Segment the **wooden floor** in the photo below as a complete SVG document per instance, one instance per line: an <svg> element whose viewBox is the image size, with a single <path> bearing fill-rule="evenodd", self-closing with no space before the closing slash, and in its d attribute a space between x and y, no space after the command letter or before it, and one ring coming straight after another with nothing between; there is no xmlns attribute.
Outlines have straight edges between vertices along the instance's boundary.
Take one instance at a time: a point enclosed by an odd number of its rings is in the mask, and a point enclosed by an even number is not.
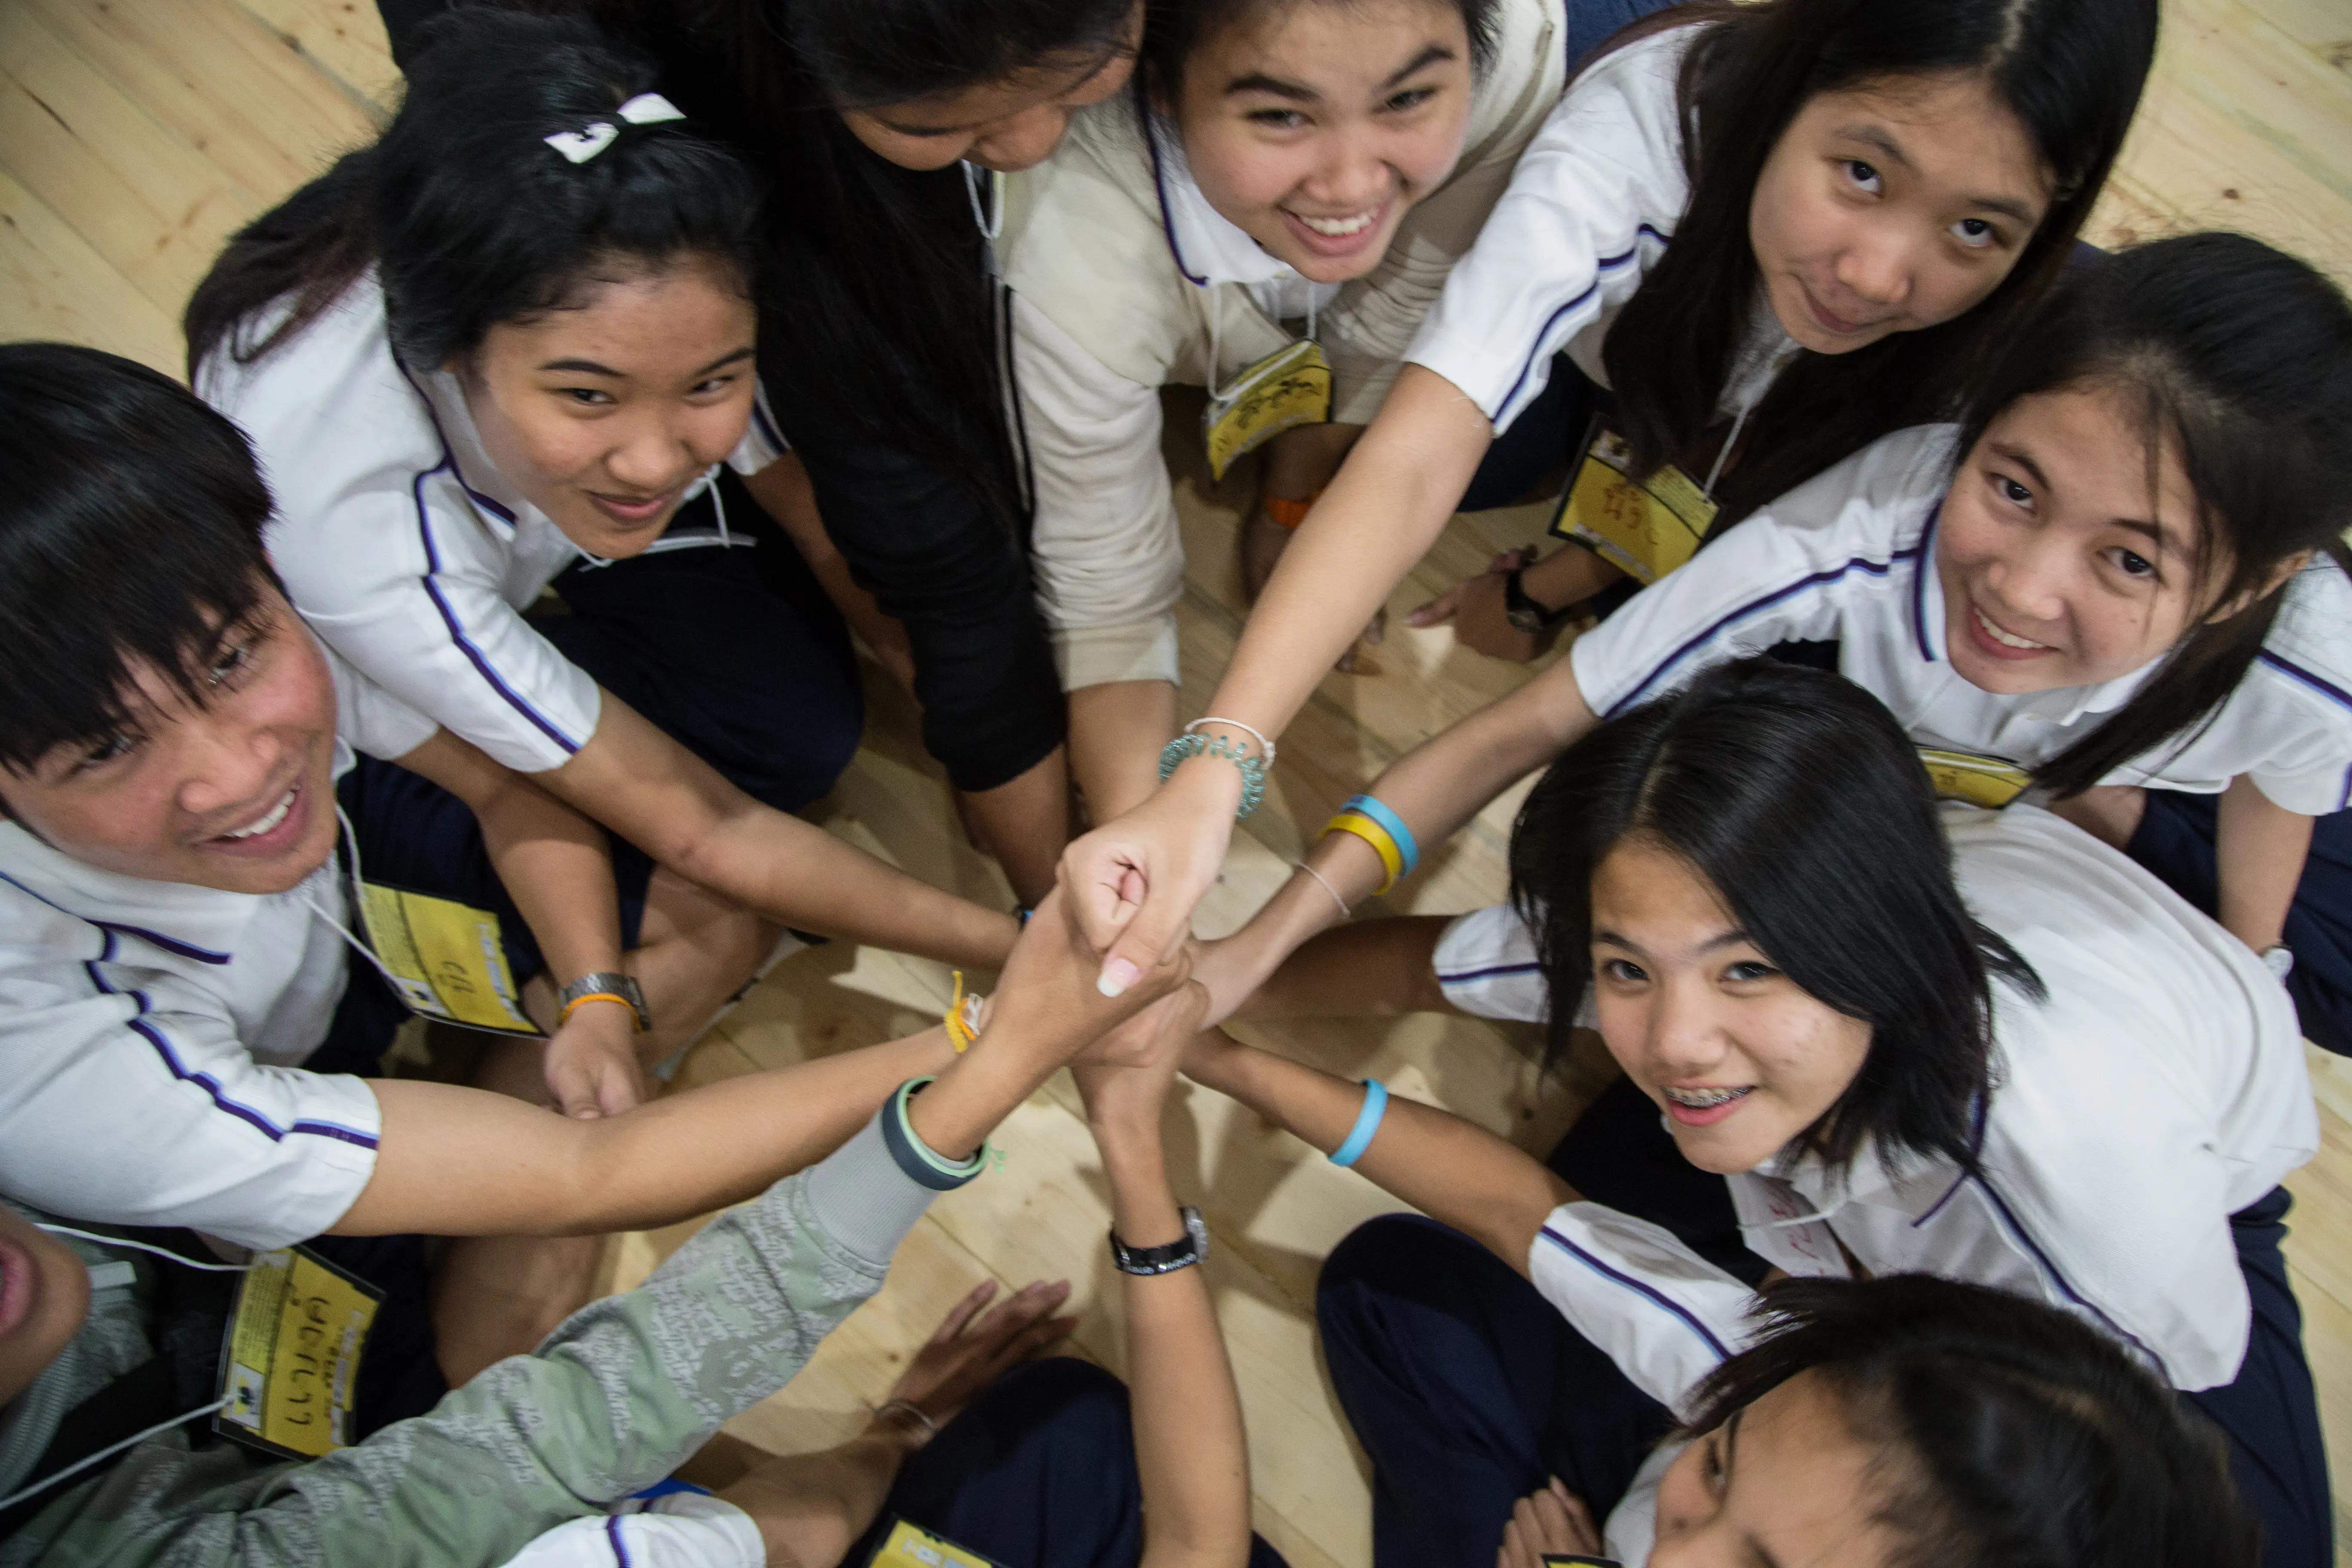
<svg viewBox="0 0 2352 1568"><path fill-rule="evenodd" d="M371 0L0 0L0 340L47 336L98 344L177 372L180 304L225 237L380 124L397 84ZM2352 282L2352 0L2167 0L2165 46L2142 114L2091 237L2109 243L2200 226L2239 226L2296 250ZM1248 1412L1259 1528L1300 1568L1370 1562L1364 1469L1337 1415L1311 1332L1312 1285L1320 1257L1360 1220L1395 1205L1366 1183L1206 1091L1188 1090L1171 1154L1180 1188L1208 1213L1219 1243L1209 1265ZM1103 1247L1107 1192L1066 1079L1042 1090L1003 1130L1004 1172L940 1201L900 1252L888 1289L848 1321L794 1385L737 1422L740 1435L779 1450L817 1446L846 1431L955 1295L981 1278L1070 1277L1076 1288L1081 1352L1117 1368L1120 1337ZM1330 677L1287 737L1267 805L1251 819L1200 922L1205 935L1235 926L1278 882L1309 826L1402 751L1525 679L1525 671L1455 649L1447 633L1397 632L1359 675ZM948 992L937 967L836 943L793 956L689 1054L677 1081L694 1084L896 1036L933 1022ZM1601 1080L1594 1065L1542 1086L1526 1065L1524 1036L1475 1021L1418 1017L1385 1026L1340 1024L1266 1030L1267 1042L1440 1103L1540 1149ZM959 840L939 773L920 752L910 705L883 682L870 679L871 732L823 816L833 830L981 900L1010 904L1001 878ZM2301 1200L2290 1245L2333 1452L2352 1466L2352 1065L2313 1054L2326 1147L2293 1184ZM1190 453L1172 451L1193 565L1182 610L1186 713L1201 712L1243 619L1229 545L1237 489L1213 490ZM1395 910L1454 912L1496 898L1513 797L1496 804L1388 901ZM1391 602L1396 613L1538 530L1535 512L1463 519ZM617 1240L610 1257L615 1284L634 1280L692 1229L684 1227Z"/></svg>

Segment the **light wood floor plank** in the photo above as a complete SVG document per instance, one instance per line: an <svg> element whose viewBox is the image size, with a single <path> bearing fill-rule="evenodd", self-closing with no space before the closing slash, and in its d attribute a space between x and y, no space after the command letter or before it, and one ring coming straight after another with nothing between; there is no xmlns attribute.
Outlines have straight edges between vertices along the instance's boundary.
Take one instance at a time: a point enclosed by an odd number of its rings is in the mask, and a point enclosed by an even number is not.
<svg viewBox="0 0 2352 1568"><path fill-rule="evenodd" d="M176 376L180 374L181 339L176 322L146 297L47 204L0 168L0 341L47 339L87 344L125 355Z"/></svg>

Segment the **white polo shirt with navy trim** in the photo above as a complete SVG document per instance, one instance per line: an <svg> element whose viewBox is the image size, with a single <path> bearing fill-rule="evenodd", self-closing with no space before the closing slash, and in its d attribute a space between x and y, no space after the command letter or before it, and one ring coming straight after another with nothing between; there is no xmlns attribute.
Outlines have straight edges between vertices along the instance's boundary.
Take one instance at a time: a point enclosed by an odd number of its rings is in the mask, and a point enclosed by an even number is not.
<svg viewBox="0 0 2352 1568"><path fill-rule="evenodd" d="M347 898L332 859L289 892L264 897L124 876L76 861L13 822L0 821L0 1194L61 1216L119 1225L190 1226L257 1249L281 1247L326 1232L350 1208L373 1173L381 1120L373 1092L357 1077L305 1072L299 1066L324 1039L351 968L344 940L318 911L351 924ZM353 766L355 750L391 759L415 750L435 732L433 721L362 679L328 651L337 698L336 776Z"/></svg>
<svg viewBox="0 0 2352 1568"><path fill-rule="evenodd" d="M1999 757L2028 769L2048 763L2123 706L2162 661L2104 684L2008 697L1984 691L1954 671L1946 655L1946 601L1933 563L1937 519L1953 466L1957 427L1943 424L1895 432L1797 488L1703 548L1688 563L1633 598L1572 646L1568 658L1587 705L1605 718L1678 688L1712 665L1764 651L1781 642L1836 639L1842 673L1878 696L1917 744ZM2260 657L2207 725L2167 741L2110 773L2103 782L2211 794L2249 774L2268 798L2286 809L2315 816L2352 807L2352 581L2322 558L2292 581Z"/></svg>
<svg viewBox="0 0 2352 1568"><path fill-rule="evenodd" d="M2011 1290L2073 1312L2121 1340L2176 1387L2193 1391L2233 1381L2248 1343L2251 1312L2229 1217L2262 1198L2315 1152L2319 1134L2294 1008L2284 988L2242 944L2121 853L2030 804L1994 813L1952 803L1942 809L1962 895L1975 916L2011 942L2048 987L2043 1004L1995 984L1995 1089L1979 1114L1979 1172L1968 1175L1941 1155L1883 1159L1868 1149L1843 1173L1803 1154L1727 1178L1747 1246L1791 1275L1846 1277L1845 1251L1874 1275L1920 1271ZM1753 1294L1658 1226L1587 1201L1555 1209L1535 1240L1528 1263L1535 1285L1647 1392L1671 1406L1753 1334ZM1485 1016L1541 1020L1546 998L1533 970L1534 940L1507 906L1466 914L1449 928L1435 954L1438 979L1455 1005Z"/></svg>
<svg viewBox="0 0 2352 1568"><path fill-rule="evenodd" d="M601 702L595 682L528 623L522 613L559 573L588 557L494 468L484 452L457 377L440 369L410 372L394 358L386 335L382 290L371 270L298 335L249 365L215 353L197 374L197 391L251 437L278 506L266 543L296 607L328 643L374 680L502 764L524 773L560 767L594 734ZM728 466L756 473L785 450L761 400Z"/></svg>

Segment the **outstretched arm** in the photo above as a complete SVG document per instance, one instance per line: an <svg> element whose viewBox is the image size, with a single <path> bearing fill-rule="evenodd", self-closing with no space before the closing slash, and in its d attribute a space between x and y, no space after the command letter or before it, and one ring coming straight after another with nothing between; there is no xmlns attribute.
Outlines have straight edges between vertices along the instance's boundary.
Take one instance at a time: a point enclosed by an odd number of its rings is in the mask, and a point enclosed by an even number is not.
<svg viewBox="0 0 2352 1568"><path fill-rule="evenodd" d="M1577 686L1571 665L1563 659L1518 689L1457 722L1391 765L1366 792L1398 814L1422 846L1433 846L1451 837L1497 795L1528 773L1548 763L1598 722ZM1324 880L1299 869L1240 932L1217 944L1200 970L1213 998L1204 1022L1213 1025L1231 1016L1302 943L1342 921L1341 902L1352 908L1380 887L1386 872L1377 853L1356 835L1332 832L1313 847L1305 860ZM1406 980L1415 990L1381 994L1397 1005L1342 1008L1348 1012L1399 1010L1426 998L1417 973Z"/></svg>
<svg viewBox="0 0 2352 1568"><path fill-rule="evenodd" d="M959 1057L942 1029L668 1096L620 1117L577 1121L489 1092L406 1079L373 1083L383 1119L374 1171L363 1192L333 1229L336 1234L583 1234L666 1224L744 1199L845 1142L906 1079L936 1072L938 1080L914 1100L909 1118L919 1136L944 1156L968 1158L999 1121L1085 1044L1182 981L1182 962L1166 966L1116 1005L1084 984L1092 961L1049 900L1008 962L982 1037Z"/></svg>
<svg viewBox="0 0 2352 1568"><path fill-rule="evenodd" d="M781 923L961 964L995 968L1010 950L1018 924L1011 916L991 911L908 875L807 823L756 802L608 691L592 740L561 767L535 777L544 787L611 827L686 879Z"/></svg>
<svg viewBox="0 0 2352 1568"><path fill-rule="evenodd" d="M1449 1113L1391 1095L1377 1131L1353 1167L1387 1192L1473 1237L1521 1274L1528 1273L1530 1247L1550 1213L1578 1195L1545 1166L1502 1139ZM1328 1154L1349 1139L1368 1095L1364 1087L1236 1042L1213 1029L1194 1037L1182 1061L1185 1076L1234 1098L1265 1118Z"/></svg>
<svg viewBox="0 0 2352 1568"><path fill-rule="evenodd" d="M1444 376L1408 363L1375 419L1297 531L1258 603L1208 710L1276 739L1394 585L1435 541L1492 441L1492 429L1479 407ZM1173 951L1188 934L1192 912L1222 866L1240 795L1239 771L1223 758L1197 757L1180 765L1159 793L1133 811L1076 841L1065 854L1060 879L1075 899L1085 933L1106 955L1104 983L1114 986ZM1212 723L1202 732L1255 748L1247 730Z"/></svg>

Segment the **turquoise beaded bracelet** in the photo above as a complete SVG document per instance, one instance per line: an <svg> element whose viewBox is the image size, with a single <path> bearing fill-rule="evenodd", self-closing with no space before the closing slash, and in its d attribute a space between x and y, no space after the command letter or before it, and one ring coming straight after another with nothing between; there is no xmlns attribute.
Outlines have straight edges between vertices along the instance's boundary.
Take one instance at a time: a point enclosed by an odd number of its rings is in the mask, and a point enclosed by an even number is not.
<svg viewBox="0 0 2352 1568"><path fill-rule="evenodd" d="M1264 758L1245 753L1244 743L1226 736L1210 737L1188 731L1169 742L1160 755L1159 778L1164 784L1181 763L1198 754L1231 760L1241 771L1244 781L1243 794L1235 815L1237 819L1247 817L1263 800L1267 767Z"/></svg>

